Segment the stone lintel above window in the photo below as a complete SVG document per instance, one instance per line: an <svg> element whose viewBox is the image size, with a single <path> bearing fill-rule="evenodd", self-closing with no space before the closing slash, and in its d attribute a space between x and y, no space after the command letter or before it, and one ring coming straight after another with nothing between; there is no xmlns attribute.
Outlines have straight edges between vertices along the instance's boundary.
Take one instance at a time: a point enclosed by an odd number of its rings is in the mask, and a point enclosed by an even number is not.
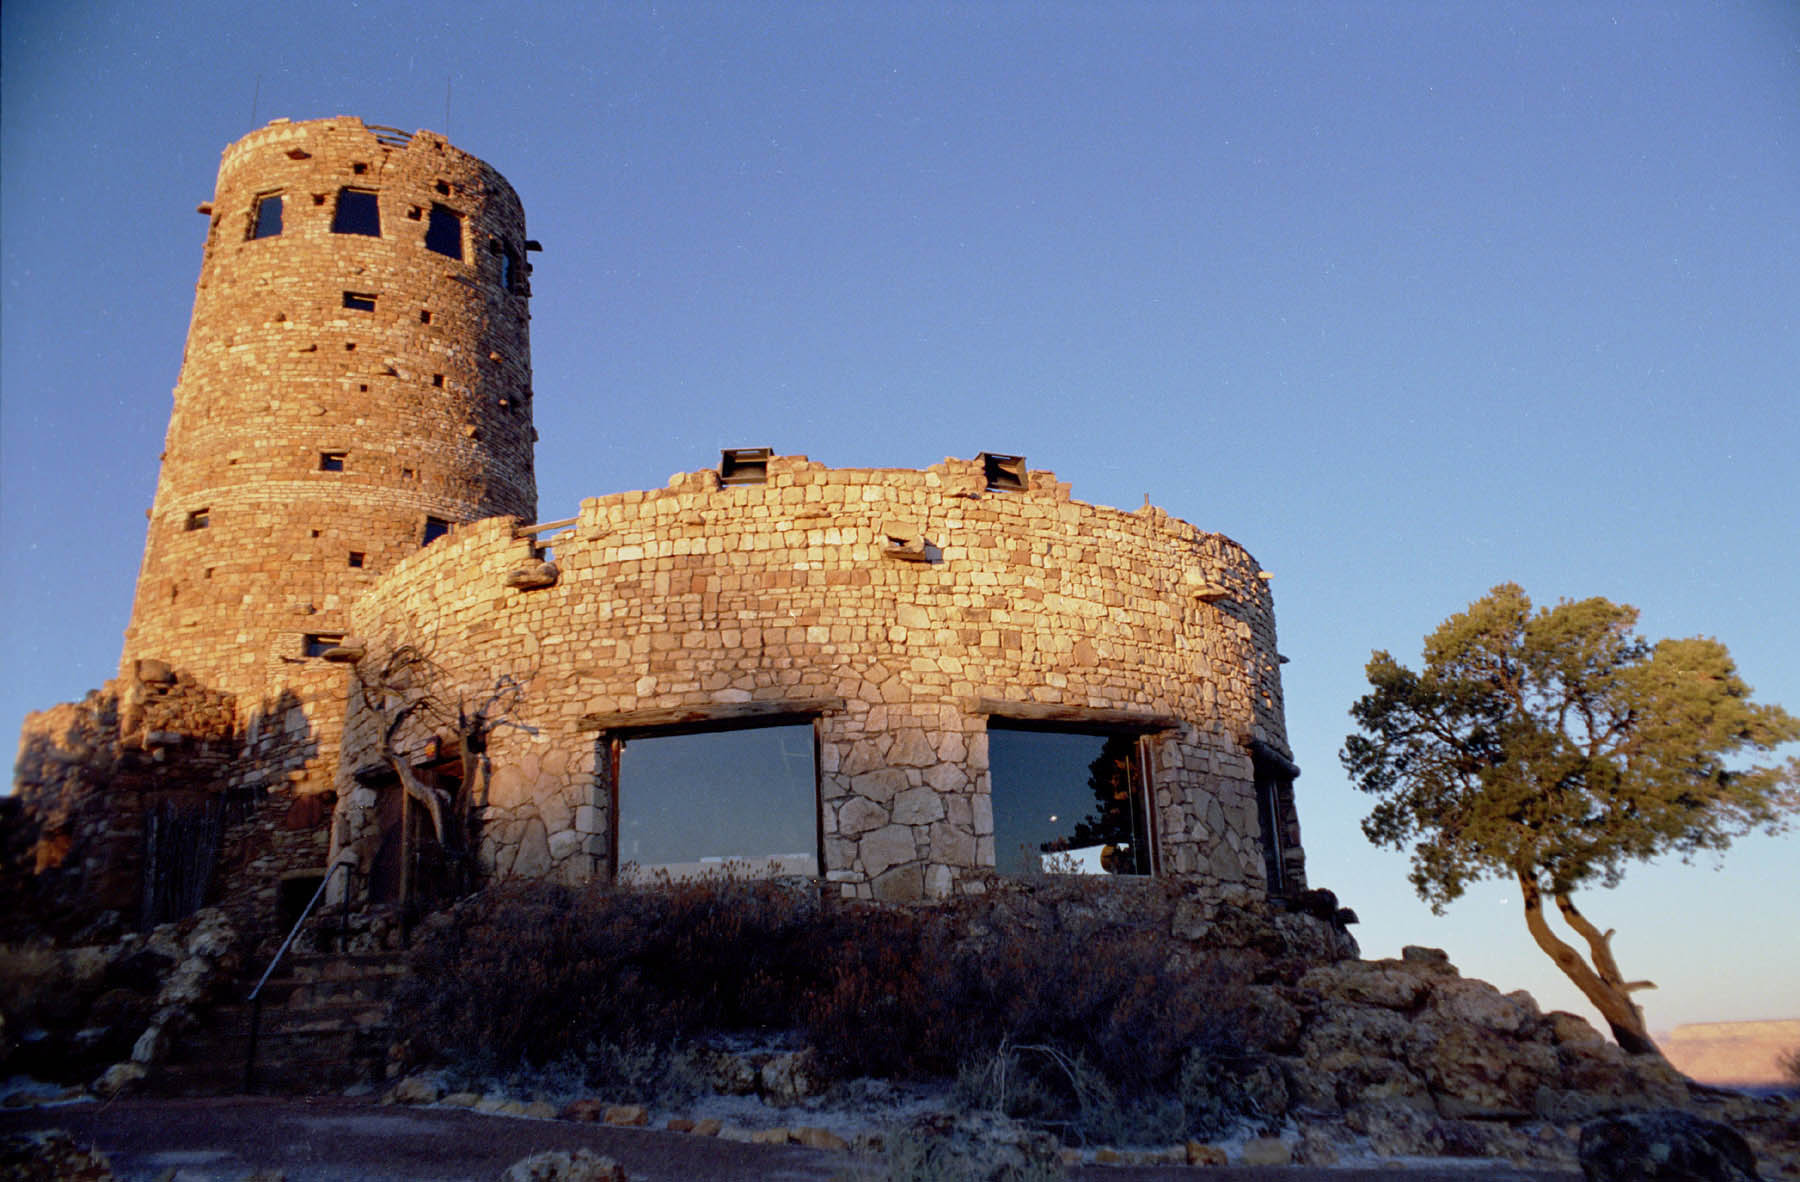
<svg viewBox="0 0 1800 1182"><path fill-rule="evenodd" d="M1047 703L1023 702L983 697L975 699L970 712L989 716L1011 724L1028 726L1034 724L1061 729L1091 728L1096 731L1151 733L1179 729L1183 724L1176 716L1144 711L1073 706Z"/></svg>
<svg viewBox="0 0 1800 1182"><path fill-rule="evenodd" d="M744 724L773 725L789 722L806 722L823 714L841 712L846 708L843 698L820 698L724 703L671 708L594 713L583 716L580 721L581 730L606 732L619 731L672 733L682 730L700 730Z"/></svg>

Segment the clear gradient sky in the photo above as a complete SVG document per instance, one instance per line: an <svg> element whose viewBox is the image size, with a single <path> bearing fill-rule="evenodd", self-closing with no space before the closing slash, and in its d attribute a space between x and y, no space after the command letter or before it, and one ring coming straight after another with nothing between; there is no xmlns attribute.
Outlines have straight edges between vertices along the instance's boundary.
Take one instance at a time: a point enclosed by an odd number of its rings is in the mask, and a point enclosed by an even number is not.
<svg viewBox="0 0 1800 1182"><path fill-rule="evenodd" d="M115 672L198 268L219 151L268 119L334 116L440 131L503 171L520 193L536 240L533 332L541 517L570 516L583 496L661 485L671 472L713 466L721 446L769 446L839 466L919 466L984 450L1024 454L1097 504L1154 504L1245 544L1272 573L1309 874L1358 910L1367 955L1438 944L1468 973L1588 1012L1526 936L1514 891L1480 889L1436 919L1410 895L1404 855L1369 848L1356 824L1367 809L1335 759L1371 648L1417 658L1423 634L1499 581L1516 580L1542 602L1597 594L1640 605L1648 635L1717 635L1762 698L1800 709L1800 5L1784 0L1483 3L573 4L253 4L8 0L0 17L0 629L0 729ZM1649 1023L1800 1016L1800 836L1745 841L1723 864L1644 868L1584 900L1630 976L1653 978Z"/></svg>

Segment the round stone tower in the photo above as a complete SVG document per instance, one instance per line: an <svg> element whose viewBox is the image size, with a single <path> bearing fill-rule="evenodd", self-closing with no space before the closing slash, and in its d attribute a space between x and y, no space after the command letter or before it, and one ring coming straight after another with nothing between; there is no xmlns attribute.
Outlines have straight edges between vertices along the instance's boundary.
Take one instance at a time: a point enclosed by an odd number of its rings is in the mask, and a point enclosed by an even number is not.
<svg viewBox="0 0 1800 1182"><path fill-rule="evenodd" d="M139 659L156 658L240 699L240 711L290 686L347 627L349 606L384 570L457 524L502 514L531 519L535 512L525 224L518 196L497 171L426 130L411 135L340 117L299 123L277 120L225 149L213 200L202 207L210 226L122 663L128 674Z"/></svg>

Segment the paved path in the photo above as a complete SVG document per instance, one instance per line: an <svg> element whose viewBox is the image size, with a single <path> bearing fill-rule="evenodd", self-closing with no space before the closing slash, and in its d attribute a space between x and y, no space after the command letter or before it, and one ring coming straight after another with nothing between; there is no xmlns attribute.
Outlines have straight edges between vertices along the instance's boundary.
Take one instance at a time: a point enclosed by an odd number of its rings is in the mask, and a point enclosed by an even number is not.
<svg viewBox="0 0 1800 1182"><path fill-rule="evenodd" d="M254 1170L280 1170L288 1182L493 1182L510 1163L538 1150L587 1148L623 1163L635 1182L824 1182L878 1178L876 1161L800 1147L758 1145L652 1130L495 1116L462 1109L383 1107L369 1100L329 1096L314 1098L141 1099L0 1111L0 1133L59 1128L106 1153L125 1182L148 1182L173 1175L180 1182L239 1182ZM1069 1172L1073 1182L1376 1182L1398 1176L1406 1182L1572 1182L1579 1174L1533 1171L1486 1163L1449 1163L1440 1167L1402 1170L1223 1167L1207 1169L1086 1167Z"/></svg>

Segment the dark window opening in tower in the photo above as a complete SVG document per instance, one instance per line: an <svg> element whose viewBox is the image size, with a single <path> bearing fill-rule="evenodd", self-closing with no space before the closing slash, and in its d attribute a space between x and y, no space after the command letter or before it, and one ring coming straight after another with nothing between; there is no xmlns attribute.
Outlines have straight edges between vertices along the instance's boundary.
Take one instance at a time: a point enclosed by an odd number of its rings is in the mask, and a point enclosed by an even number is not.
<svg viewBox="0 0 1800 1182"><path fill-rule="evenodd" d="M423 324L430 324L432 321L432 313L428 310L422 310L420 313L420 322Z"/></svg>
<svg viewBox="0 0 1800 1182"><path fill-rule="evenodd" d="M376 310L376 295L371 293L363 293L344 291L342 299L344 309L372 312Z"/></svg>
<svg viewBox="0 0 1800 1182"><path fill-rule="evenodd" d="M433 388L443 388L446 376L440 373L433 375L432 384Z"/></svg>
<svg viewBox="0 0 1800 1182"><path fill-rule="evenodd" d="M303 634L303 656L307 658L320 658L329 650L340 645L343 639L342 634Z"/></svg>
<svg viewBox="0 0 1800 1182"><path fill-rule="evenodd" d="M425 237L425 245L430 250L458 260L463 259L462 222L461 215L441 205L433 204Z"/></svg>
<svg viewBox="0 0 1800 1182"><path fill-rule="evenodd" d="M438 539L447 535L451 526L447 520L433 516L427 516L422 538L421 546L426 546Z"/></svg>
<svg viewBox="0 0 1800 1182"><path fill-rule="evenodd" d="M502 244L502 285L506 291L517 294L523 291L523 270L518 252L509 244Z"/></svg>
<svg viewBox="0 0 1800 1182"><path fill-rule="evenodd" d="M210 511L206 508L200 508L189 512L186 518L185 527L187 531L199 530L208 528L210 524Z"/></svg>
<svg viewBox="0 0 1800 1182"><path fill-rule="evenodd" d="M366 556L365 552L352 551L348 553L348 566L352 568L363 568L365 565L365 560Z"/></svg>
<svg viewBox="0 0 1800 1182"><path fill-rule="evenodd" d="M376 192L346 188L340 190L331 229L333 233L379 237L381 233L379 206Z"/></svg>
<svg viewBox="0 0 1800 1182"><path fill-rule="evenodd" d="M250 239L256 239L279 236L283 233L283 197L278 194L261 196L256 202L251 221Z"/></svg>
<svg viewBox="0 0 1800 1182"><path fill-rule="evenodd" d="M320 452L319 463L319 470L326 472L344 472L348 452L340 451Z"/></svg>

